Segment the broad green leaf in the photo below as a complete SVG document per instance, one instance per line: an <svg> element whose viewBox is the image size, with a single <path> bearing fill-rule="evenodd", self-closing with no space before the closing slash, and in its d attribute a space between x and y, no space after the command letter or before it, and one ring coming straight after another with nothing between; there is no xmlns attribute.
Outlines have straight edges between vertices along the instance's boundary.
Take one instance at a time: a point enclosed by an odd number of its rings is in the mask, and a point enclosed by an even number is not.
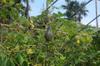
<svg viewBox="0 0 100 66"><path fill-rule="evenodd" d="M21 65L24 61L24 59L22 55L20 54L19 53L16 57L16 61L19 62L17 63Z"/></svg>

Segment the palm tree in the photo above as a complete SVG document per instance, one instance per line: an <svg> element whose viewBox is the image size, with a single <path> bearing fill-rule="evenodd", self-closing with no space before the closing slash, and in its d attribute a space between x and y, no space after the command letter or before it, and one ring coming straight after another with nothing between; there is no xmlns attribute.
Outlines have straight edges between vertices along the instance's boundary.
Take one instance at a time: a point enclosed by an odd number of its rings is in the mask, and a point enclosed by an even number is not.
<svg viewBox="0 0 100 66"><path fill-rule="evenodd" d="M24 5L23 8L25 11L25 13L24 14L27 19L29 16L30 5L29 4L30 0L19 0L15 0L15 4L24 2L26 4L26 8ZM31 0L32 1L34 0Z"/></svg>
<svg viewBox="0 0 100 66"><path fill-rule="evenodd" d="M26 3L25 11L25 15L27 19L29 17L29 13L30 7L29 2L30 0L21 0ZM32 1L34 0L31 0Z"/></svg>
<svg viewBox="0 0 100 66"><path fill-rule="evenodd" d="M88 11L88 10L86 10L86 7L83 7L86 4L83 2L83 3L79 3L78 1L65 0L67 2L67 5L63 5L62 7L63 7L63 9L65 9L66 10L65 16L67 16L67 18L72 20L78 21L80 23L83 17L83 16L86 16ZM75 14L74 16L71 15ZM80 11L79 8L81 8ZM82 7L83 7L83 8ZM78 10L79 10L79 11ZM76 12L77 12L77 13ZM75 13L76 13L76 14Z"/></svg>
<svg viewBox="0 0 100 66"><path fill-rule="evenodd" d="M26 7L23 5L22 5L24 10L25 10L24 14L26 17L27 19L29 15L28 13L30 8L29 4L29 0L15 0L15 2L14 6L17 4L21 3L21 5L23 1L26 5Z"/></svg>
<svg viewBox="0 0 100 66"><path fill-rule="evenodd" d="M88 12L88 10L86 10L86 7L83 7L83 6L85 6L85 3L84 2L79 4L79 8L81 8L80 11L77 14L78 15L78 18L77 19L79 22L80 23L83 17L83 16L87 16L87 12ZM82 7L83 7L83 8Z"/></svg>

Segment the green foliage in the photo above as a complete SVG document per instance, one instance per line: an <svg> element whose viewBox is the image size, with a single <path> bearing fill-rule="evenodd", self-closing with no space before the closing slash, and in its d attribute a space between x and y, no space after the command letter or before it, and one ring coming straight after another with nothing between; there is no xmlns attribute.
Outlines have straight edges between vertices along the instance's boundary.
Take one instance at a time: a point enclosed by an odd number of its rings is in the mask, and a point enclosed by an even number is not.
<svg viewBox="0 0 100 66"><path fill-rule="evenodd" d="M99 54L100 54L99 50L96 50L91 43L92 41L92 36L91 38L92 31L91 33L84 31L83 31L79 33L72 39L70 38L77 33L78 29L80 29L80 27L78 27L77 23L72 21L67 20L63 18L57 17L55 17L55 20L51 20L53 21L48 24L53 28L52 30L54 35L54 39L48 43L46 42L45 41L44 35L45 29L43 28L39 28L34 21L33 24L35 27L32 29L28 28L31 27L30 21L23 17L19 17L19 19L15 19L17 20L8 26L10 27L6 27L2 25L2 28L0 28L0 32L1 32L3 39L2 37L2 42L0 46L0 56L1 66L17 66L15 65L24 66L34 65L39 66L37 65L41 66L45 64L45 60L47 60L47 64L51 65L52 66L65 66L63 65L72 66L83 65L87 66L87 64L91 65L92 66L96 65L95 66L99 65L100 62L98 61L100 60L99 57L100 57ZM33 22L35 19L36 18L33 18ZM48 45L48 50L47 47L47 43ZM56 15L52 16L53 17ZM60 19L57 19L58 18Z"/></svg>
<svg viewBox="0 0 100 66"><path fill-rule="evenodd" d="M75 22L71 20L66 20L68 19L62 18L63 14L59 12L58 14L51 14L53 15L48 14L48 17L49 21L47 22L46 14L44 13L41 14L41 15L27 19L23 16L23 17L18 15L19 13L15 8L11 7L10 8L11 10L10 12L5 10L5 7L1 9L0 14L1 18L5 21L4 22L9 18L7 18L7 14L11 15L14 19L13 23L9 24L0 24L0 66L49 66L47 65L54 66L99 66L100 64L100 49L98 48L99 43L99 38L93 37L93 35L98 35L99 37L99 32L97 33L93 32L95 31L95 27L88 26L86 29L80 32L78 32L79 30L85 26L85 25L78 24ZM53 36L53 40L52 40L48 42L46 41L44 36L47 24L48 25L52 27ZM2 3L8 3L8 1L6 0L2 0ZM13 4L14 1L12 0L11 4ZM14 11L18 14L16 14L13 12L12 11ZM52 1L53 0L50 0L50 4ZM98 44L98 45L94 45L94 44ZM12 14L10 13L12 12Z"/></svg>
<svg viewBox="0 0 100 66"><path fill-rule="evenodd" d="M47 0L49 4L55 0Z"/></svg>
<svg viewBox="0 0 100 66"><path fill-rule="evenodd" d="M21 2L18 3L17 4L15 0L1 0L0 5L0 23L7 23L7 24L12 22L16 19L21 15L23 15L24 13L24 7ZM20 14L20 15L19 15L19 14Z"/></svg>

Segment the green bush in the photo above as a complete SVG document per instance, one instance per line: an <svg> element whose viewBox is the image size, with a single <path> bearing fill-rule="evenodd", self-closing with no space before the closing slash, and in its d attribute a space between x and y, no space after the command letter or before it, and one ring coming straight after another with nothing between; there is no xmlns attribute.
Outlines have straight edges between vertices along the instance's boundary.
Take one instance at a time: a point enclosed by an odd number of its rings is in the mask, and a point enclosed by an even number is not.
<svg viewBox="0 0 100 66"><path fill-rule="evenodd" d="M10 24L6 27L7 26L3 26L0 28L0 32L2 39L1 38L0 51L0 66L35 66L45 66L43 65L49 66L47 65L54 66L99 66L100 64L100 50L97 50L95 46L93 46L92 41L92 31L90 35L90 33L86 31L83 31L77 34L75 37L71 38L74 34L75 35L80 28L77 24L76 22L67 20L62 18L60 19L55 20L49 24L53 29L53 40L49 42L46 42L45 37L44 39L44 35L45 29L43 28L37 27L35 22L31 25L30 21L29 21L23 17L20 17L19 19L14 22ZM34 26L34 28L30 29L32 26L33 24ZM59 25L63 24L62 25L62 26Z"/></svg>

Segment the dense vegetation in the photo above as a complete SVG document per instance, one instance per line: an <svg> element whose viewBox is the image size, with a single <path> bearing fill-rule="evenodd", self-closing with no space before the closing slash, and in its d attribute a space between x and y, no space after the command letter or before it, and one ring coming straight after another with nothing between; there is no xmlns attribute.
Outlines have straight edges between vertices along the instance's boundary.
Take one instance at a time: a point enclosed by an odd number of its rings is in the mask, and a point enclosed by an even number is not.
<svg viewBox="0 0 100 66"><path fill-rule="evenodd" d="M13 0L0 0L0 66L99 66L100 64L100 47L99 49L100 43L99 39L100 40L99 36L100 32L96 32L96 28L91 26L86 26L82 24L80 24L76 22L72 19L73 20L64 19L66 18L60 18L64 16L62 13L58 13L48 14L47 16L47 12L43 11L44 12L40 15L35 17L32 17L28 18L28 14L26 15L25 16L26 11L27 7L24 6L21 2L21 0L17 0L20 2L16 2ZM47 27L48 25L52 27L52 31L53 35L52 40L48 41L46 41L45 37L44 37L46 29L46 25ZM48 0L48 4L52 2L52 0ZM29 0L24 0L25 3L29 2L27 1ZM83 28L85 27L84 31L80 29L84 29ZM29 4L28 5L29 7Z"/></svg>

